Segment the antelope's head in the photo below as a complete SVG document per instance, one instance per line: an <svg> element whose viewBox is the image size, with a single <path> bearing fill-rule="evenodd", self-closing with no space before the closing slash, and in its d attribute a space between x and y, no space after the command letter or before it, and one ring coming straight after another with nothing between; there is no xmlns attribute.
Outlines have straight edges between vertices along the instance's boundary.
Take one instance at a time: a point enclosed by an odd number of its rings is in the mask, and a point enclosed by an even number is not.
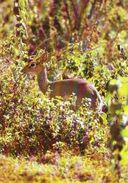
<svg viewBox="0 0 128 183"><path fill-rule="evenodd" d="M41 57L34 61L33 60L28 63L22 70L22 72L26 74L37 75L45 68L44 63L45 62L47 61L48 57L48 53L46 52L42 55L41 56Z"/></svg>

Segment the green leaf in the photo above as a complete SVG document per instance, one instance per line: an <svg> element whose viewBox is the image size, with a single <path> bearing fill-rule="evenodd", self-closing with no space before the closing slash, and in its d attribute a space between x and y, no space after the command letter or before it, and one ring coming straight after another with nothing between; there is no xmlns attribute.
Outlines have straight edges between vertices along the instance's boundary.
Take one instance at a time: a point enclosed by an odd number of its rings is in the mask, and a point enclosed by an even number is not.
<svg viewBox="0 0 128 183"><path fill-rule="evenodd" d="M128 127L127 126L124 130L123 129L121 133L123 137L127 137L128 138ZM128 140L128 139L126 139L127 142Z"/></svg>

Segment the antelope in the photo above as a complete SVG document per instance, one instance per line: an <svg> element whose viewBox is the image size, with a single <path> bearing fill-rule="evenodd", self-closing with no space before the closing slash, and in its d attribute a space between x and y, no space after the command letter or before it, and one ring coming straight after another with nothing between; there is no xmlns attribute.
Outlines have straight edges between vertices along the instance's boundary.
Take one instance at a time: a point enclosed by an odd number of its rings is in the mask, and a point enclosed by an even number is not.
<svg viewBox="0 0 128 183"><path fill-rule="evenodd" d="M46 59L47 61L48 55L47 53L44 53L39 61L31 61L24 67L22 71L23 73L33 75L37 75L38 84L40 89L45 95L49 88L50 90L50 95L49 93L50 98L53 98L59 96L63 98L65 100L69 99L69 97L73 94L75 94L77 98L76 101L76 107L78 107L81 105L83 97L84 98L90 98L91 104L91 108L96 109L97 107L98 111L102 111L102 101L101 97L96 89L93 85L94 84L90 83L83 79L76 79L78 78L71 79L67 79L54 81L50 81L48 80L47 71L45 64Z"/></svg>

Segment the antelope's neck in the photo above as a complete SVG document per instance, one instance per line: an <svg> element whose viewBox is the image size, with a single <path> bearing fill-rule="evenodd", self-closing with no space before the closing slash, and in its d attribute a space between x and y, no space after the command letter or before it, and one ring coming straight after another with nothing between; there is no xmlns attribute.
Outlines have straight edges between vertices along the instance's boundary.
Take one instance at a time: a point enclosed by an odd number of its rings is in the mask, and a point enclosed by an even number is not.
<svg viewBox="0 0 128 183"><path fill-rule="evenodd" d="M41 91L45 94L47 92L49 81L47 77L47 71L45 67L38 75L38 79L37 77L38 81L38 84Z"/></svg>

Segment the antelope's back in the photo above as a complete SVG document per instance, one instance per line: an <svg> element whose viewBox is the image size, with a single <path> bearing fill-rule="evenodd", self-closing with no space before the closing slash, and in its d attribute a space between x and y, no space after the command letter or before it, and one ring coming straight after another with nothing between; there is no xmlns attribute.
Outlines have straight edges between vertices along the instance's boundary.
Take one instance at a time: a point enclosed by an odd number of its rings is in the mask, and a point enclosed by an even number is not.
<svg viewBox="0 0 128 183"><path fill-rule="evenodd" d="M92 85L85 80L79 79L65 79L67 80L62 80L56 81L51 83L50 87L51 93L51 97L58 96L60 96L64 98L67 98L74 93L78 98L89 97L90 97L95 94L94 93L94 91L93 93L94 87L91 88Z"/></svg>

